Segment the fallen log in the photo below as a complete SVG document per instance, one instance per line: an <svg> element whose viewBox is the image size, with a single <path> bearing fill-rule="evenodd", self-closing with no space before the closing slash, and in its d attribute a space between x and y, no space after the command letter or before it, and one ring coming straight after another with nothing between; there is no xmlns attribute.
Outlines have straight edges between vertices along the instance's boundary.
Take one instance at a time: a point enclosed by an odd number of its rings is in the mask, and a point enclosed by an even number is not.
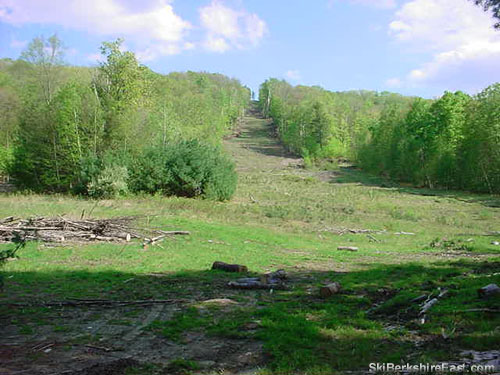
<svg viewBox="0 0 500 375"><path fill-rule="evenodd" d="M358 251L358 247L344 246L339 246L338 245L337 250L342 250L351 251L353 252Z"/></svg>
<svg viewBox="0 0 500 375"><path fill-rule="evenodd" d="M336 282L329 284L320 288L319 293L322 298L326 298L330 297L335 294L337 294L342 290L341 286L339 282Z"/></svg>
<svg viewBox="0 0 500 375"><path fill-rule="evenodd" d="M495 295L499 295L500 293L500 287L497 286L499 285L494 284L490 284L486 286L481 288L477 290L479 298L488 298Z"/></svg>
<svg viewBox="0 0 500 375"><path fill-rule="evenodd" d="M247 266L236 264L228 264L224 262L219 261L215 261L212 266L212 270L220 270L228 272L248 272L248 270Z"/></svg>

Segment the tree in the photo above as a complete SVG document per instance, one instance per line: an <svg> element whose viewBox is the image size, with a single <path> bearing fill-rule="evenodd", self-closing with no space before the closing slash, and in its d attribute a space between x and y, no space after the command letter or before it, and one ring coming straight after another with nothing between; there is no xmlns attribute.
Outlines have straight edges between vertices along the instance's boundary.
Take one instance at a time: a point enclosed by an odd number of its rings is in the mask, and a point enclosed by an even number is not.
<svg viewBox="0 0 500 375"><path fill-rule="evenodd" d="M57 67L63 64L63 44L56 34L54 34L46 40L44 36L36 37L31 41L26 50L22 51L21 58L33 65L37 82L42 92L42 94L47 104L51 102L54 92L55 92L60 71Z"/></svg>
<svg viewBox="0 0 500 375"><path fill-rule="evenodd" d="M472 0L474 1L476 5L482 6L485 11L489 11L491 9L494 18L500 20L500 0ZM497 29L500 29L500 22L498 22L493 26Z"/></svg>
<svg viewBox="0 0 500 375"><path fill-rule="evenodd" d="M137 123L135 116L139 108L148 99L147 90L148 85L147 78L147 68L139 64L137 59L133 52L122 50L123 39L118 39L113 42L104 42L101 47L101 54L107 59L100 64L94 84L101 100L105 115L105 143L114 148L121 147L125 152L128 146L127 141L133 140L134 128ZM129 123L131 119L133 123Z"/></svg>

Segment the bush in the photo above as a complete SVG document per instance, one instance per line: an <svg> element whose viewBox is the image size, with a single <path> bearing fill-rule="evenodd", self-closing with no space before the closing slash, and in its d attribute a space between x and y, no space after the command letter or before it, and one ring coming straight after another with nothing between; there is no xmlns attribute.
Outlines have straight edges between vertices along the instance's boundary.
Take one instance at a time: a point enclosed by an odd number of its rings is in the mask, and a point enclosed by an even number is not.
<svg viewBox="0 0 500 375"><path fill-rule="evenodd" d="M127 186L128 172L127 167L116 165L107 165L99 174L99 175L88 184L88 193L91 198L113 198L118 196L128 194L128 184Z"/></svg>
<svg viewBox="0 0 500 375"><path fill-rule="evenodd" d="M12 161L12 150L8 148L1 146L0 147L0 176L9 174L9 167Z"/></svg>
<svg viewBox="0 0 500 375"><path fill-rule="evenodd" d="M159 193L168 193L168 188L170 180L170 174L165 167L167 159L167 150L163 147L154 147L146 150L140 155L132 160L130 164L128 184L131 191L136 193L143 192L152 194Z"/></svg>
<svg viewBox="0 0 500 375"><path fill-rule="evenodd" d="M169 145L164 148L158 148L149 150L133 162L129 182L132 192L146 192L150 193L161 192L165 194L187 197L199 197L222 201L230 199L236 190L237 177L234 167L234 163L227 158L218 148L198 142L199 141L185 141Z"/></svg>
<svg viewBox="0 0 500 375"><path fill-rule="evenodd" d="M91 155L84 158L80 161L80 169L77 182L72 190L78 194L88 195L93 198L111 198L127 194L129 190L127 182L129 177L127 165L126 161L112 154L108 154L101 158Z"/></svg>

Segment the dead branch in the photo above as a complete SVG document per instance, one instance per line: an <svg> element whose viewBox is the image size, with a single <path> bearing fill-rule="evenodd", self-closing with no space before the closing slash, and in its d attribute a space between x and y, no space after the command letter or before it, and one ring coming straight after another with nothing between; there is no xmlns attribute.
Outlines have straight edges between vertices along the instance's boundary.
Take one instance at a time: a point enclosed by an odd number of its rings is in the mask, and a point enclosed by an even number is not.
<svg viewBox="0 0 500 375"><path fill-rule="evenodd" d="M354 251L352 252L358 251L358 247L344 246L339 246L338 245L337 250L341 250Z"/></svg>
<svg viewBox="0 0 500 375"><path fill-rule="evenodd" d="M1 303L0 306L29 307L35 306L52 307L56 307L71 306L75 307L84 306L118 306L141 305L161 304L174 303L185 303L190 302L190 300L184 299L175 299L153 300L141 300L125 301L103 300L82 300L77 299L73 300L57 301L28 303L20 302L11 302Z"/></svg>

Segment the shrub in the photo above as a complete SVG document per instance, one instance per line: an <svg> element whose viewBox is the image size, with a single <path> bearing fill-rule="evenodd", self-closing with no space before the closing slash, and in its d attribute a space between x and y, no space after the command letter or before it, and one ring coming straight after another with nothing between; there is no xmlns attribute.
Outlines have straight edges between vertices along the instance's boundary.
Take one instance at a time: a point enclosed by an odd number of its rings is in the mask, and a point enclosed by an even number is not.
<svg viewBox="0 0 500 375"><path fill-rule="evenodd" d="M233 163L223 154L219 148L204 144L194 140L171 144L164 148L150 149L132 163L129 185L133 192L146 192L150 193L161 192L165 194L187 197L199 197L222 201L230 199L236 190L237 177Z"/></svg>
<svg viewBox="0 0 500 375"><path fill-rule="evenodd" d="M170 182L170 174L165 168L167 157L167 150L163 147L155 147L146 150L131 161L129 169L129 178L128 183L129 187L132 192L143 192L152 194L157 193L168 193L168 186Z"/></svg>
<svg viewBox="0 0 500 375"><path fill-rule="evenodd" d="M100 158L94 155L90 155L84 158L80 162L80 168L77 181L73 189L74 193L87 195L93 198L111 198L127 194L129 190L128 185L128 169L126 160L113 154L107 154Z"/></svg>
<svg viewBox="0 0 500 375"><path fill-rule="evenodd" d="M127 180L128 178L128 172L127 167L118 165L107 165L88 185L88 195L94 198L113 198L118 196L127 194L128 190Z"/></svg>
<svg viewBox="0 0 500 375"><path fill-rule="evenodd" d="M223 201L231 198L236 188L237 178L233 163L217 148L194 141L184 141L171 146L167 154L167 158L165 166L169 176L168 192L173 195L191 197L200 196L204 198Z"/></svg>
<svg viewBox="0 0 500 375"><path fill-rule="evenodd" d="M1 146L0 147L0 176L4 175L8 175L9 169L10 164L12 160L12 150L8 148Z"/></svg>

